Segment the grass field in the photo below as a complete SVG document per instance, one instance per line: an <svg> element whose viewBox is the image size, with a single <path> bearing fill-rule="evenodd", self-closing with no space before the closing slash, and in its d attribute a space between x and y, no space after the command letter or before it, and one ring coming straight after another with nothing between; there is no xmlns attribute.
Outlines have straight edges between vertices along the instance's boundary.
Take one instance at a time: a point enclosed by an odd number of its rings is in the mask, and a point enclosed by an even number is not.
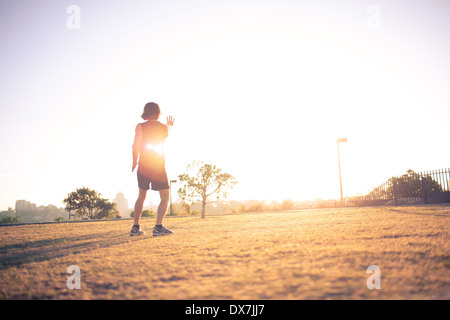
<svg viewBox="0 0 450 320"><path fill-rule="evenodd" d="M197 217L167 217L164 224L176 233L166 237L152 238L151 233L154 219L144 219L141 224L147 235L139 237L129 237L132 220L32 225L0 226L0 299L284 299L450 299L450 268L448 231L450 212L450 206L420 206L415 207L399 207L332 209L208 216L203 220ZM381 271L381 289L369 290L365 284L369 275L366 270L369 265L377 265ZM81 271L81 289L69 290L65 284L70 275L65 272L70 265L77 265Z"/></svg>

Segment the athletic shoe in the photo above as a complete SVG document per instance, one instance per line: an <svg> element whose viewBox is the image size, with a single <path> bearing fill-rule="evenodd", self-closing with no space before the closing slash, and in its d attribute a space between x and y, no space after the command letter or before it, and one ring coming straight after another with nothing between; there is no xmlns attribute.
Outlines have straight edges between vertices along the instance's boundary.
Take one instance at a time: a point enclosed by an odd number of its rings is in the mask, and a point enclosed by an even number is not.
<svg viewBox="0 0 450 320"><path fill-rule="evenodd" d="M139 227L133 226L130 232L130 236L136 236L143 235L146 233Z"/></svg>
<svg viewBox="0 0 450 320"><path fill-rule="evenodd" d="M153 229L153 236L161 236L173 234L174 232L168 229L161 225L162 226L155 226Z"/></svg>

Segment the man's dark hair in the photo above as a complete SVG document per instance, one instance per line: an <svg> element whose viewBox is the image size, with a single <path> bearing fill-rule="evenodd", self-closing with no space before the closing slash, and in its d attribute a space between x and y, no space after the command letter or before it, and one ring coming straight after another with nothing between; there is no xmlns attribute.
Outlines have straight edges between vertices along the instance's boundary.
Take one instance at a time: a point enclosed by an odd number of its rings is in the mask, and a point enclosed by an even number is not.
<svg viewBox="0 0 450 320"><path fill-rule="evenodd" d="M144 110L141 116L144 120L157 120L159 117L161 112L158 104L153 102L150 102L145 105Z"/></svg>

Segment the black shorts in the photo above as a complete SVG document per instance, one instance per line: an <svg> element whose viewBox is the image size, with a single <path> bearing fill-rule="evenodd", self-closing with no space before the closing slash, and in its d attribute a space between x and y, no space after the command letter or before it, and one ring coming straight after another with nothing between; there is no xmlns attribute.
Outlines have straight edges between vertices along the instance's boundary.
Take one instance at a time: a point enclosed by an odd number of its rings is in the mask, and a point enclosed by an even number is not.
<svg viewBox="0 0 450 320"><path fill-rule="evenodd" d="M145 175L144 175L138 171L137 174L138 183L138 187L144 190L149 190L150 188L150 183L151 185L151 190L155 191L165 189L169 189L169 185L167 175L165 172L158 174L157 177L149 177Z"/></svg>

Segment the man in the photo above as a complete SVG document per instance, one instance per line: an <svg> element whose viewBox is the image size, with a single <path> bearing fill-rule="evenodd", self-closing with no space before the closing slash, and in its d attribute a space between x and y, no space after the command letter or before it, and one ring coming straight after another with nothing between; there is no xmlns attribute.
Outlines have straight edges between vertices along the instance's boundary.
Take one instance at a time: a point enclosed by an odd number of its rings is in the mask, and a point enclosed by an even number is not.
<svg viewBox="0 0 450 320"><path fill-rule="evenodd" d="M136 201L134 211L134 224L130 232L130 236L142 235L146 233L141 229L139 224L144 202L151 184L151 189L159 192L161 201L160 202L157 213L156 225L153 229L153 236L160 236L172 234L174 232L162 226L162 222L167 210L170 196L168 179L165 168L164 150L163 150L165 139L167 138L169 129L174 125L174 118L168 115L166 126L158 121L161 112L158 104L151 102L145 105L143 113L141 116L146 122L140 123L136 126L135 137L133 145L133 156L132 173L138 164L137 174L139 191L139 195Z"/></svg>

